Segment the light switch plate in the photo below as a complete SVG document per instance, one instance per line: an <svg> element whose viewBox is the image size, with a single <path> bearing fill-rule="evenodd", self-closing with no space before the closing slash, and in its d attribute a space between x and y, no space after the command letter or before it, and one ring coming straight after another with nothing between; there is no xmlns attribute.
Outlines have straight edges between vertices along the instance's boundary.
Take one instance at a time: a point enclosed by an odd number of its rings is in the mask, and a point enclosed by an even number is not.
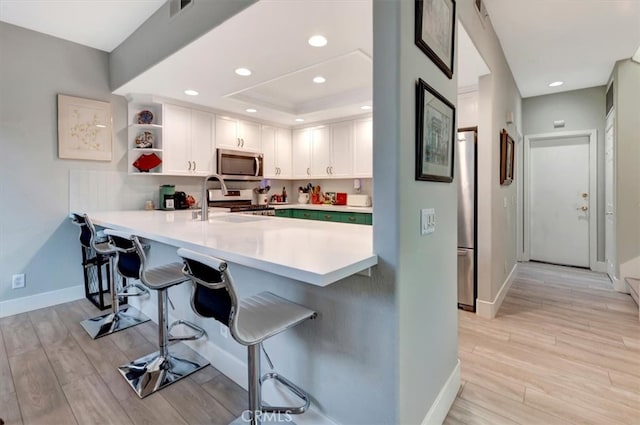
<svg viewBox="0 0 640 425"><path fill-rule="evenodd" d="M435 209L431 208L426 209L421 209L421 235L426 235L435 232L436 220Z"/></svg>

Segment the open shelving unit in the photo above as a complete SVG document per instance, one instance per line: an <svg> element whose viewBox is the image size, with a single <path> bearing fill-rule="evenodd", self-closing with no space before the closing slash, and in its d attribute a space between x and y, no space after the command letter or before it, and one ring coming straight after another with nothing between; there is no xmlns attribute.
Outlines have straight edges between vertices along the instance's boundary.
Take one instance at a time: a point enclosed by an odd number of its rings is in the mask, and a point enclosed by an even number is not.
<svg viewBox="0 0 640 425"><path fill-rule="evenodd" d="M162 174L163 167L162 163L148 172L141 172L132 164L143 155L149 155L154 154L163 160L163 104L148 96L130 97L128 107L128 173L131 175L157 175ZM153 144L151 148L138 148L136 144L136 139L139 135L143 135L146 132L150 132L153 137ZM138 118L140 113L145 110L150 111L153 115L152 123L138 123Z"/></svg>

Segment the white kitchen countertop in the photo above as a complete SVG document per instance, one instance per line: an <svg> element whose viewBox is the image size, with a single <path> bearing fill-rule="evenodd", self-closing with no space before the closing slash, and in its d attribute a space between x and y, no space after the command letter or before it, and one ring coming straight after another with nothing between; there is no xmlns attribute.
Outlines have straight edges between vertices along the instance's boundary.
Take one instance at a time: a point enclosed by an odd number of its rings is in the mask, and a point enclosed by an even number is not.
<svg viewBox="0 0 640 425"><path fill-rule="evenodd" d="M366 213L372 213L372 207L357 207L342 205L320 204L304 204L293 203L289 204L268 204L276 209L303 209L307 210L330 211L343 212Z"/></svg>
<svg viewBox="0 0 640 425"><path fill-rule="evenodd" d="M88 215L96 225L132 233L141 237L177 247L184 247L215 256L234 263L319 286L325 286L377 264L377 257L372 248L372 227L352 224L217 212L211 211L208 223L192 219L192 210L174 211L156 211L124 211L92 212ZM297 204L293 204L287 208L299 208Z"/></svg>

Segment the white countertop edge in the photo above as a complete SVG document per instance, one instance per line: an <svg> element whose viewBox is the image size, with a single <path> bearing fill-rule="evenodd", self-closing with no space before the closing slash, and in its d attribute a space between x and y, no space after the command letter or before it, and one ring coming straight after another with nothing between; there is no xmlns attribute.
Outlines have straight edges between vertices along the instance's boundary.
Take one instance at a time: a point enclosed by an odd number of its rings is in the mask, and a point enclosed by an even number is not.
<svg viewBox="0 0 640 425"><path fill-rule="evenodd" d="M176 250L181 247L222 258L229 262L241 265L274 274L322 287L327 286L340 280L376 265L378 261L377 255L373 254L349 265L325 274L318 273L291 267L238 254L201 245L156 234L151 234L145 231L96 219L93 223L99 226L134 234L142 238L176 247Z"/></svg>

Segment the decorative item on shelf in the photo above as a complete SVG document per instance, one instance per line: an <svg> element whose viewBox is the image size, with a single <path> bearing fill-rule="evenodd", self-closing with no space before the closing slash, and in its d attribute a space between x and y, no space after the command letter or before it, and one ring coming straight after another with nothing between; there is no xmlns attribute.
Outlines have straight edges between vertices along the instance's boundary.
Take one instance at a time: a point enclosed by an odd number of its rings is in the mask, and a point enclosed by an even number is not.
<svg viewBox="0 0 640 425"><path fill-rule="evenodd" d="M324 203L326 204L330 204L332 205L336 203L336 192L325 192L324 197Z"/></svg>
<svg viewBox="0 0 640 425"><path fill-rule="evenodd" d="M135 138L136 148L151 148L153 147L154 137L153 133L150 131L143 131Z"/></svg>
<svg viewBox="0 0 640 425"><path fill-rule="evenodd" d="M347 203L347 193L342 192L338 192L336 195L335 205L346 205Z"/></svg>
<svg viewBox="0 0 640 425"><path fill-rule="evenodd" d="M143 110L138 113L137 118L137 123L140 124L151 124L153 121L154 116L152 112L148 110Z"/></svg>
<svg viewBox="0 0 640 425"><path fill-rule="evenodd" d="M132 165L136 168L141 172L148 172L152 169L160 165L162 161L154 152L149 154L144 154L139 157Z"/></svg>

